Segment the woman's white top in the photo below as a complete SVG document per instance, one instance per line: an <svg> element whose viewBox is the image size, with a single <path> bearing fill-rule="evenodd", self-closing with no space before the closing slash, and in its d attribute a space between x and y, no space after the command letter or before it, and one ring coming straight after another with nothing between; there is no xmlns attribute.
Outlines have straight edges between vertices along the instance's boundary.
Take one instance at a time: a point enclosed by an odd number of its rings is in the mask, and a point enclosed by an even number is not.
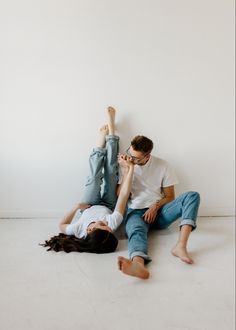
<svg viewBox="0 0 236 330"><path fill-rule="evenodd" d="M77 237L78 238L86 237L87 235L87 228L91 222L102 221L109 227L110 227L113 232L118 228L121 223L123 219L123 216L117 211L112 212L110 209L104 206L98 205L94 205L87 209L85 209L81 214L81 210L78 210L75 215L73 219L71 224L69 224L66 228L66 234L69 235L73 235Z"/></svg>

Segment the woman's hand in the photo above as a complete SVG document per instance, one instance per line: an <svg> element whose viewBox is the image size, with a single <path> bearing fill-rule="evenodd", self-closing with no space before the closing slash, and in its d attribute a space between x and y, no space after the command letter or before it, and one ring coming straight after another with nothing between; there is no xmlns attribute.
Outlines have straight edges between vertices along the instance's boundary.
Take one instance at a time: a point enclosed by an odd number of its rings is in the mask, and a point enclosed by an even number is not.
<svg viewBox="0 0 236 330"><path fill-rule="evenodd" d="M121 167L125 169L129 169L130 166L134 166L132 159L132 158L126 155L122 154L118 154L118 162Z"/></svg>

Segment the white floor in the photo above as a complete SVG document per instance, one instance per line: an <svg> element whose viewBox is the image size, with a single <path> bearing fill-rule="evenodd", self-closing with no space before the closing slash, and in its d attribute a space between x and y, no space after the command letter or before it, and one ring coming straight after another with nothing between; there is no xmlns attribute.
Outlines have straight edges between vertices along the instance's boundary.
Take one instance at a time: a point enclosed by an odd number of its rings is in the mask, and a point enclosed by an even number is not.
<svg viewBox="0 0 236 330"><path fill-rule="evenodd" d="M197 230L192 234L189 246L189 250L195 261L195 265L187 265L171 255L169 251L177 239L178 233L177 224L167 230L154 232L150 236L150 254L153 260L149 267L152 276L146 281L127 276L117 270L116 259L118 255L127 256L127 239L120 239L118 252L106 255L98 255L74 253L69 254L50 252L37 244L57 233L57 219L0 220L0 263L1 267L0 294L0 328L4 330L89 330L93 329L100 330L228 330L234 330L234 235L235 231L234 218L199 218Z"/></svg>

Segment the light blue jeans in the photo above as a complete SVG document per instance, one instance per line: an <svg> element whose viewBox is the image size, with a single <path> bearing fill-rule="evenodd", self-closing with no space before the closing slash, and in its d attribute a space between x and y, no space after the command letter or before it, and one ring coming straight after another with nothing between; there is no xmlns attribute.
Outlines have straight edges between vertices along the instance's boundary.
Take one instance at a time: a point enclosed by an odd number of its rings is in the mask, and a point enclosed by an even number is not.
<svg viewBox="0 0 236 330"><path fill-rule="evenodd" d="M144 258L146 263L152 260L148 255L148 231L151 229L164 229L171 225L175 221L179 218L181 218L180 223L180 227L187 224L192 226L193 231L196 227L196 222L198 210L200 202L200 197L199 193L195 192L186 192L181 195L171 202L166 204L160 208L156 217L155 221L151 224L146 223L143 219L144 214L148 208L142 209L128 209L126 215L126 231L128 238L128 244L129 256L132 260L135 256L139 256Z"/></svg>
<svg viewBox="0 0 236 330"><path fill-rule="evenodd" d="M118 181L118 163L117 159L119 146L119 137L114 135L106 135L106 144L105 148L94 148L89 158L89 164L90 172L88 176L86 181L83 201L91 205L103 205L107 207L112 210L114 209L116 204L117 198L116 189Z"/></svg>

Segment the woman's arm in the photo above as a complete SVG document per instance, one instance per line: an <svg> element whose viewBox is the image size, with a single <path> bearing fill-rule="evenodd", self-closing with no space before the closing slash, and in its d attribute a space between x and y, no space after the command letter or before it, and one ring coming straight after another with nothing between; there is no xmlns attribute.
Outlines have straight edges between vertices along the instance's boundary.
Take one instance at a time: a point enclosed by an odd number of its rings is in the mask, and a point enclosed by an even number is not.
<svg viewBox="0 0 236 330"><path fill-rule="evenodd" d="M124 182L125 182L127 174L128 174L129 169L129 165L128 165L126 160L127 158L127 156L120 154L118 156L118 160L121 170L120 182L117 186L116 192L118 197L120 192L120 191Z"/></svg>
<svg viewBox="0 0 236 330"><path fill-rule="evenodd" d="M122 184L120 186L118 199L116 204L115 211L117 211L121 214L123 215L125 211L127 202L130 195L132 182L134 169L134 165L129 157L121 155L119 157L119 161L125 162L127 166L126 172L123 178Z"/></svg>
<svg viewBox="0 0 236 330"><path fill-rule="evenodd" d="M80 203L76 205L69 213L64 216L59 225L61 232L66 234L66 227L70 224L74 217L76 212L80 209L83 210L90 207L92 205L81 203Z"/></svg>

